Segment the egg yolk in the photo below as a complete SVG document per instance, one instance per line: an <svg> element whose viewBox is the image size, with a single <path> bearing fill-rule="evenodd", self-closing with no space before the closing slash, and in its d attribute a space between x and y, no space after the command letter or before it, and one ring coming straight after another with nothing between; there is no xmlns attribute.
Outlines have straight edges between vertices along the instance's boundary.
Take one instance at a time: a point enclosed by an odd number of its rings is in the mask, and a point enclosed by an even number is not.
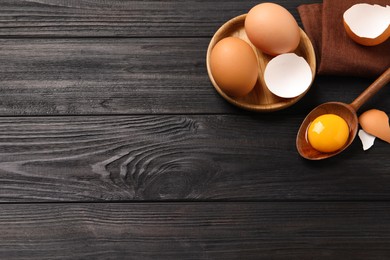
<svg viewBox="0 0 390 260"><path fill-rule="evenodd" d="M333 152L338 150L344 146L348 139L349 135L349 129L348 125L344 119L339 116L332 114L325 114L316 118L310 125L308 129L307 134L308 140L312 147L317 150L321 152Z"/></svg>

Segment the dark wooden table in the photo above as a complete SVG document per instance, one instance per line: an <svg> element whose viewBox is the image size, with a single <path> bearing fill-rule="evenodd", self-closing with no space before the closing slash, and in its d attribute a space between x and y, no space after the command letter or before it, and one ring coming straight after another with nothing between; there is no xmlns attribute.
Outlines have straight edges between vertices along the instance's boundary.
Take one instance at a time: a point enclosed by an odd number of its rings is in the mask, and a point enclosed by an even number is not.
<svg viewBox="0 0 390 260"><path fill-rule="evenodd" d="M350 102L374 80L351 77L318 76L308 94L293 107L277 112L261 114L243 111L224 101L213 88L208 78L205 64L206 50L211 37L218 27L231 18L246 12L259 1L215 1L31 0L1 0L0 8L0 259L390 259L390 145L377 140L374 148L364 152L358 139L340 156L325 161L315 162L302 159L295 150L295 137L300 124L307 113L318 104L328 101ZM375 108L390 112L390 90L385 88L361 109ZM315 1L278 1L299 19L296 9L298 5Z"/></svg>

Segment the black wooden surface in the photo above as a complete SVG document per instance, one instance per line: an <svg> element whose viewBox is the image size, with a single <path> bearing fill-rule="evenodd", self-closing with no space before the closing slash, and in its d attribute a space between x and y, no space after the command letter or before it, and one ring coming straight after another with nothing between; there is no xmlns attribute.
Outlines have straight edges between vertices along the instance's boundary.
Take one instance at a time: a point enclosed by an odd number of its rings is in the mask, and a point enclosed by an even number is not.
<svg viewBox="0 0 390 260"><path fill-rule="evenodd" d="M0 242L0 253L10 259L144 259L324 259L387 259L390 253L390 207L386 202L354 203L349 202L329 203L324 202L282 203L216 203L210 202L194 203L123 203L109 204L105 203L71 204L22 204L0 205L0 231L2 238Z"/></svg>
<svg viewBox="0 0 390 260"><path fill-rule="evenodd" d="M243 111L225 102L215 91L208 78L205 65L206 49L213 33L228 19L246 12L259 1L101 1L43 0L20 1L2 0L0 4L0 259L350 259L390 259L389 215L390 187L390 146L378 140L373 148L364 152L358 139L344 153L327 161L311 162L300 158L295 148L295 136L301 122L307 113L318 104L328 101L351 102L373 79L353 77L318 76L308 94L294 106L274 113L262 114ZM390 112L390 92L387 86L363 107L362 111L373 107ZM275 1L288 8L299 21L296 9L298 5L317 1Z"/></svg>

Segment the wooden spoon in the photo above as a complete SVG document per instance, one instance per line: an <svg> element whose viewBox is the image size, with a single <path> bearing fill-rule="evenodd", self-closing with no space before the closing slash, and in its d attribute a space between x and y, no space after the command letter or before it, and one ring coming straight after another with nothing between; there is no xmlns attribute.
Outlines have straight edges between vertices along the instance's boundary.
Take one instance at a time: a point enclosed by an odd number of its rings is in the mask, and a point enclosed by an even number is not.
<svg viewBox="0 0 390 260"><path fill-rule="evenodd" d="M296 140L296 146L300 155L305 158L311 160L319 160L331 157L345 150L353 141L358 130L358 118L356 112L363 104L390 81L390 68L389 68L374 82L358 97L350 104L347 104L339 102L330 102L320 105L311 111L304 120L299 129ZM347 122L350 131L348 139L344 147L334 152L329 153L325 153L315 150L308 141L307 136L307 130L312 121L323 114L335 114L343 118Z"/></svg>

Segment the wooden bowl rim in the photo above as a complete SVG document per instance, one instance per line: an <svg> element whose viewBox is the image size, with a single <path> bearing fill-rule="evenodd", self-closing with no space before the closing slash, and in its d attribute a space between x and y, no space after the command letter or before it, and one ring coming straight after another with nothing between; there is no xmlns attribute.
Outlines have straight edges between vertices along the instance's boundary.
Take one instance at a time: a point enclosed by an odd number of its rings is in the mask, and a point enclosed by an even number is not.
<svg viewBox="0 0 390 260"><path fill-rule="evenodd" d="M310 85L305 92L298 96L293 98L285 98L283 99L289 102L281 102L269 104L253 104L247 103L237 100L223 92L221 88L217 84L214 79L211 72L210 65L210 59L211 51L217 43L216 38L225 33L227 29L234 26L238 23L244 22L247 14L242 14L231 19L223 24L216 32L213 36L208 46L206 57L206 61L207 71L211 82L218 93L226 100L230 103L236 106L246 110L260 112L270 112L280 110L289 107L294 104L302 98L309 90L315 78L316 70L316 61L315 52L312 44L310 40L304 31L300 27L300 39L304 38L306 41L306 47L309 54L313 59L312 63L305 58L311 68L312 72L312 79Z"/></svg>

